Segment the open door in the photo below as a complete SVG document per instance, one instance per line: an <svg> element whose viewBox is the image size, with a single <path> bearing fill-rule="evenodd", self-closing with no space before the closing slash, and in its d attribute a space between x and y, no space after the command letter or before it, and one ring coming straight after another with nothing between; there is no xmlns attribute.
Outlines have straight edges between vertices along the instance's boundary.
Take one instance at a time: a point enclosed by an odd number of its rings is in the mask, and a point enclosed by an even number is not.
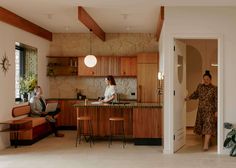
<svg viewBox="0 0 236 168"><path fill-rule="evenodd" d="M174 43L174 88L174 116L173 120L174 124L173 126L174 138L174 152L178 151L179 149L185 145L186 133L186 104L184 99L186 95L186 44L185 44L179 40L175 39Z"/></svg>

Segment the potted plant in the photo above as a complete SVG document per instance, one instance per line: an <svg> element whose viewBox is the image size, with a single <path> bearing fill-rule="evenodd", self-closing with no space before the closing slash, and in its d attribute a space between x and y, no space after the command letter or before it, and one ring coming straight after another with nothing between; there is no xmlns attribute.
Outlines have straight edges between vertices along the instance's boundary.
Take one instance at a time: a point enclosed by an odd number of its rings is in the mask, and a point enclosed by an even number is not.
<svg viewBox="0 0 236 168"><path fill-rule="evenodd" d="M28 76L23 76L25 77L20 78L20 93L23 97L23 101L26 101L24 102L28 101L28 100L30 96L30 95L34 89L37 84L37 75L33 74L29 74Z"/></svg>
<svg viewBox="0 0 236 168"><path fill-rule="evenodd" d="M229 131L224 142L224 146L225 148L229 148L231 149L230 154L230 156L236 157L236 130L231 123L224 123L224 127L227 129L231 129L230 133Z"/></svg>

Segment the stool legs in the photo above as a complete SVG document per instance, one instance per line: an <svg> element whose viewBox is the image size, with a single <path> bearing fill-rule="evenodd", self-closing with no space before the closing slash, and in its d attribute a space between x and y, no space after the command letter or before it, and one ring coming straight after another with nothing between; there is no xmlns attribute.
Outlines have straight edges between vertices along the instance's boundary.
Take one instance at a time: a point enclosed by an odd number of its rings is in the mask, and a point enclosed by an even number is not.
<svg viewBox="0 0 236 168"><path fill-rule="evenodd" d="M124 148L126 144L125 131L124 124L124 120L122 125L123 129L123 148Z"/></svg>
<svg viewBox="0 0 236 168"><path fill-rule="evenodd" d="M110 131L109 142L108 146L109 144L109 149L110 147L110 146L112 143L112 121L109 121Z"/></svg>
<svg viewBox="0 0 236 168"><path fill-rule="evenodd" d="M92 124L90 119L89 121L88 121L89 125L89 134L90 148L93 141L93 145L94 143L93 130Z"/></svg>
<svg viewBox="0 0 236 168"><path fill-rule="evenodd" d="M79 144L81 143L82 135L84 136L86 142L90 141L88 142L90 142L90 148L92 144L92 141L94 145L93 130L92 124L91 120L87 120L88 121L88 132L90 133L86 134L85 134L82 130L82 121L84 124L84 121L87 121L85 120L77 120L77 129L76 142L76 146L77 148L78 141L79 139ZM86 138L86 135L90 136L89 137L89 140Z"/></svg>
<svg viewBox="0 0 236 168"><path fill-rule="evenodd" d="M115 123L113 123L114 121L109 120L110 132L109 141L108 145L109 149L111 144L112 145L113 131L112 130L114 127ZM124 124L124 120L122 121L117 121L122 123L123 140L123 148L124 148L126 144L125 131ZM117 122L116 120L115 122Z"/></svg>
<svg viewBox="0 0 236 168"><path fill-rule="evenodd" d="M79 134L79 127L80 129L79 125L79 121L77 119L77 129L76 142L76 148L77 146Z"/></svg>

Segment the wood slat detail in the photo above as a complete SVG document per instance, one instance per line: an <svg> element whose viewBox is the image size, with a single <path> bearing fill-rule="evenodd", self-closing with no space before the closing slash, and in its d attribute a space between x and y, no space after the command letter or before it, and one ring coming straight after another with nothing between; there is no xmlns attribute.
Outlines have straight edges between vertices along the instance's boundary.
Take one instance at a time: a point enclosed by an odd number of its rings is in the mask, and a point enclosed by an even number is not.
<svg viewBox="0 0 236 168"><path fill-rule="evenodd" d="M162 116L161 115L161 111L160 109L150 108L138 108L133 110L133 137L136 138L161 138L161 132L162 128L161 123Z"/></svg>
<svg viewBox="0 0 236 168"><path fill-rule="evenodd" d="M100 27L94 20L86 11L83 7L79 6L78 7L78 18L88 29L93 31L94 34L98 36L101 40L105 41L105 33Z"/></svg>
<svg viewBox="0 0 236 168"><path fill-rule="evenodd" d="M157 24L157 25L156 40L159 41L160 36L164 21L164 6L161 6L160 9L160 13Z"/></svg>
<svg viewBox="0 0 236 168"><path fill-rule="evenodd" d="M52 32L49 31L27 20L20 16L19 16L12 12L2 7L0 7L0 21L4 22L11 25L19 28L23 30L31 33L48 40L51 41L52 41Z"/></svg>

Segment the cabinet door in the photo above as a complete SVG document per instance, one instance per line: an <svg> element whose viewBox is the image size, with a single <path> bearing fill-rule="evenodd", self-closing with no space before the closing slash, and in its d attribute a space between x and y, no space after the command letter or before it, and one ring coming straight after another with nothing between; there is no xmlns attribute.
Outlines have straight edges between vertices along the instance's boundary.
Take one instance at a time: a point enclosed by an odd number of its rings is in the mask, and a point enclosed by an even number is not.
<svg viewBox="0 0 236 168"><path fill-rule="evenodd" d="M98 62L95 66L91 68L86 66L84 63L84 58L86 57L79 57L79 60L78 73L79 76L99 76L99 63L100 61L98 57L97 58L97 62Z"/></svg>
<svg viewBox="0 0 236 168"><path fill-rule="evenodd" d="M78 58L76 57L63 57L49 56L47 57L48 59L47 72L47 76L70 76L77 75L78 73L78 66L77 68L78 62Z"/></svg>
<svg viewBox="0 0 236 168"><path fill-rule="evenodd" d="M161 109L155 108L135 108L133 112L133 137L136 138L161 138L162 136L162 132L161 134L162 129L162 125L161 121L162 117L161 113Z"/></svg>
<svg viewBox="0 0 236 168"><path fill-rule="evenodd" d="M98 68L99 68L98 72L98 76L106 76L108 75L119 76L119 65L120 67L119 57L115 56L101 56L99 57Z"/></svg>
<svg viewBox="0 0 236 168"><path fill-rule="evenodd" d="M109 59L109 75L118 76L120 75L120 61L119 57L115 56L110 56Z"/></svg>
<svg viewBox="0 0 236 168"><path fill-rule="evenodd" d="M138 64L138 74L137 78L138 84L138 102L157 102L158 100L158 95L157 91L158 85L158 81L157 77L158 73L158 65L156 64Z"/></svg>
<svg viewBox="0 0 236 168"><path fill-rule="evenodd" d="M60 103L60 110L61 110L60 114L58 118L58 123L57 123L60 128L60 126L63 127L76 127L76 109L72 106L78 101L76 100L61 100Z"/></svg>
<svg viewBox="0 0 236 168"><path fill-rule="evenodd" d="M120 75L123 76L136 76L137 74L137 58L135 57L121 57L120 60Z"/></svg>

